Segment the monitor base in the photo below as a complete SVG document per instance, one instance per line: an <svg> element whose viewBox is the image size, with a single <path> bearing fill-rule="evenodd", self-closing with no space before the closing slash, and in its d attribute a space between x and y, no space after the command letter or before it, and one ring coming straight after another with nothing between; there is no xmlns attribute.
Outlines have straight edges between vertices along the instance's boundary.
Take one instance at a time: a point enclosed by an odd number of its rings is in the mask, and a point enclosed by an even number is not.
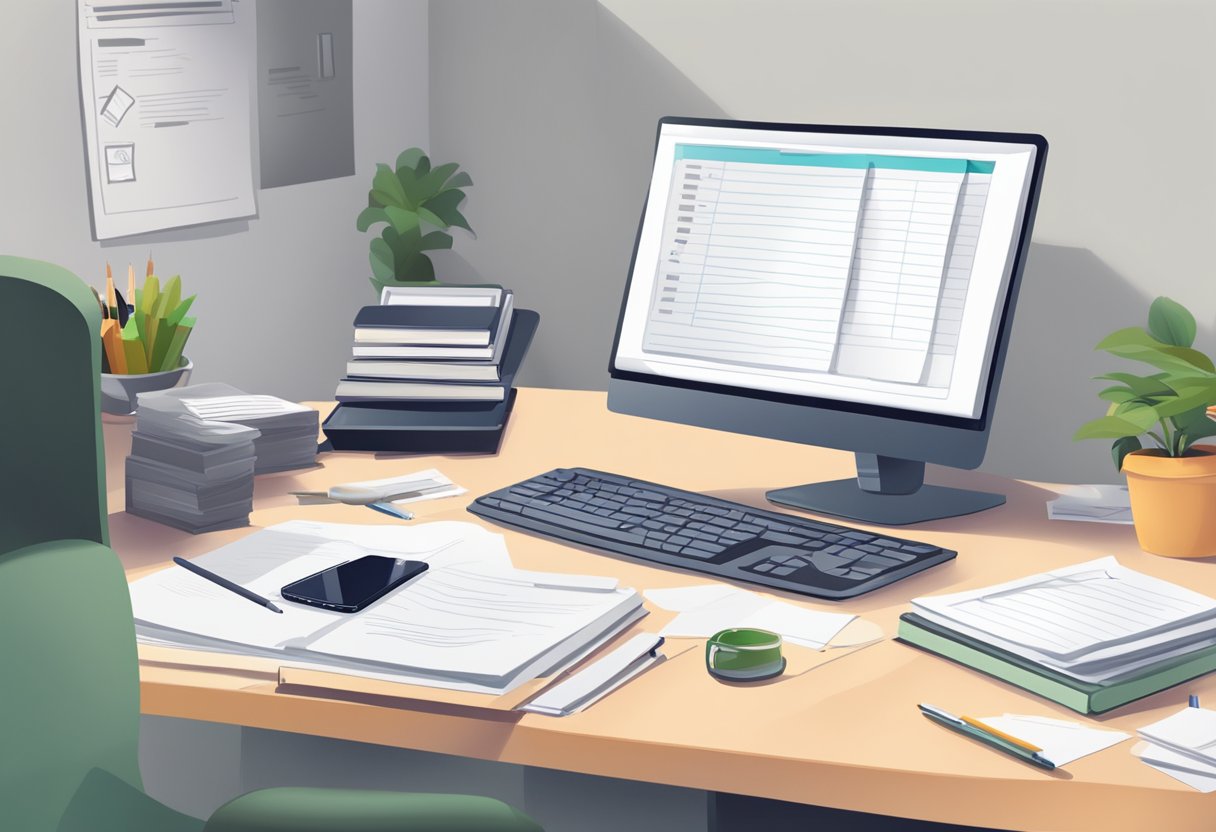
<svg viewBox="0 0 1216 832"><path fill-rule="evenodd" d="M856 478L803 485L767 491L766 496L769 501L789 507L882 525L906 525L975 513L999 506L1006 502L1005 495L924 484L916 491L906 494L880 493L862 490Z"/></svg>

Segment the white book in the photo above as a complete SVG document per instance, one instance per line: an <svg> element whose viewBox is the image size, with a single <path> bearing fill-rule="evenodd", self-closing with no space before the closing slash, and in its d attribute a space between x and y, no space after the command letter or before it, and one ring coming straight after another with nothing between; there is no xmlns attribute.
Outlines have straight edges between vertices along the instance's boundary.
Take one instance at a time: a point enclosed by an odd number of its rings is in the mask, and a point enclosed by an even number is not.
<svg viewBox="0 0 1216 832"><path fill-rule="evenodd" d="M446 362L361 359L347 362L346 376L361 378L375 378L413 380L484 381L491 382L500 381L500 366L486 361L471 362L467 361Z"/></svg>
<svg viewBox="0 0 1216 832"><path fill-rule="evenodd" d="M442 306L477 306L492 307L500 305L503 291L499 286L453 286L439 285L414 287L408 286L387 286L382 289L380 305Z"/></svg>
<svg viewBox="0 0 1216 832"><path fill-rule="evenodd" d="M506 388L499 384L464 383L430 383L398 380L376 381L345 378L338 382L335 397L339 402L370 400L421 400L444 401L452 400L497 402L505 400Z"/></svg>

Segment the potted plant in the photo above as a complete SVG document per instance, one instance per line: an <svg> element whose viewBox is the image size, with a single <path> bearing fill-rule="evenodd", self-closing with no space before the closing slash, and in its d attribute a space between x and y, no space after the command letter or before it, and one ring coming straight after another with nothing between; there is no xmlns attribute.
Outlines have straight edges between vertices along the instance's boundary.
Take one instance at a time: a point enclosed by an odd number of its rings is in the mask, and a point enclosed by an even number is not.
<svg viewBox="0 0 1216 832"><path fill-rule="evenodd" d="M1117 383L1099 392L1099 397L1110 403L1105 416L1082 425L1074 439L1113 438L1112 455L1116 467L1126 473L1135 528L1141 547L1151 553L1176 557L1201 557L1216 554L1216 446L1197 444L1202 439L1216 435L1216 424L1206 409L1216 402L1216 368L1208 356L1192 347L1196 334L1196 321L1188 310L1169 298L1159 297L1151 304L1147 328L1131 327L1115 331L1100 342L1095 349L1152 366L1160 371L1147 376L1115 371L1097 378ZM1151 440L1150 448L1142 445L1142 437Z"/></svg>
<svg viewBox="0 0 1216 832"><path fill-rule="evenodd" d="M371 282L378 296L385 286L436 283L433 264L426 251L452 248L453 237L445 231L454 226L473 231L457 207L466 198L463 189L473 184L468 174L459 171L457 162L432 167L428 157L420 148L411 148L398 155L394 169L383 163L378 164L368 196L368 206L359 213L356 224L359 231L366 231L378 223L386 224L379 236L370 241Z"/></svg>

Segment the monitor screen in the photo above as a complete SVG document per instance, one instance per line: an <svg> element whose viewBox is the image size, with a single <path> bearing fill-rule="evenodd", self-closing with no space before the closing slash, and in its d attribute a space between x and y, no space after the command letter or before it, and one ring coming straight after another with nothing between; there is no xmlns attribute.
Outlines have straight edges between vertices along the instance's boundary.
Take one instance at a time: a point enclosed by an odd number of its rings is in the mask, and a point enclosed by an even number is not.
<svg viewBox="0 0 1216 832"><path fill-rule="evenodd" d="M653 170L612 358L612 372L693 386L805 398L816 405L949 421L986 420L997 342L1016 260L1033 210L1028 206L1039 148L1029 137L913 130L872 130L665 118L660 125Z"/></svg>

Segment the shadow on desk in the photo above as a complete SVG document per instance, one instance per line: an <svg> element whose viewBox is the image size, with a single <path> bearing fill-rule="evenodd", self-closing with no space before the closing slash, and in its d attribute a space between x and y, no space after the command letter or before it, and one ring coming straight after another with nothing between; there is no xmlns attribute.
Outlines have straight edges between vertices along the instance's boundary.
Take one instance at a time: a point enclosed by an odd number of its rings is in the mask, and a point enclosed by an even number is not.
<svg viewBox="0 0 1216 832"><path fill-rule="evenodd" d="M729 832L746 829L762 829L766 832L805 832L812 829L835 830L842 832L974 832L979 828L876 815L731 794L710 794L708 832Z"/></svg>

